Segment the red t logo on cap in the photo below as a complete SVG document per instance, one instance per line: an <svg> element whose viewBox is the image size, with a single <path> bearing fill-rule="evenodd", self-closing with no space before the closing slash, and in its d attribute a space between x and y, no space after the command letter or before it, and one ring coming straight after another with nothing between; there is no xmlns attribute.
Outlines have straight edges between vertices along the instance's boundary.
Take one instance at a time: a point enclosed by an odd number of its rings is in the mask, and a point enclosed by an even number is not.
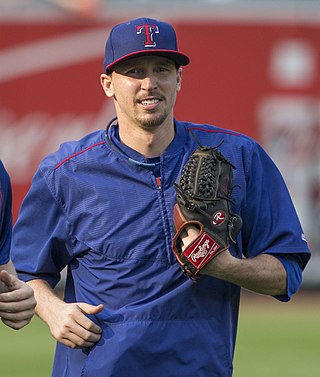
<svg viewBox="0 0 320 377"><path fill-rule="evenodd" d="M147 25L142 25L136 26L136 32L137 34L141 34L144 32L146 39L144 43L144 46L147 47L154 47L156 46L156 42L153 41L153 37L154 33L159 33L159 31L158 26L150 24L145 24Z"/></svg>

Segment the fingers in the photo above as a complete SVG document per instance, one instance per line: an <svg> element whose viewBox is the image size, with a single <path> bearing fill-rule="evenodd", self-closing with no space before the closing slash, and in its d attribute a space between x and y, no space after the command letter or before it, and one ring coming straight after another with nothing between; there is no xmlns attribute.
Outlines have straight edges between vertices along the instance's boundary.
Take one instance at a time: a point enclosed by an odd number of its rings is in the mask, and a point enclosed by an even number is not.
<svg viewBox="0 0 320 377"><path fill-rule="evenodd" d="M0 293L0 303L3 302L20 302L24 300L32 299L31 301L35 304L34 294L33 290L30 286L11 275L11 280L12 284L8 287L8 291L4 293Z"/></svg>
<svg viewBox="0 0 320 377"><path fill-rule="evenodd" d="M96 334L100 334L101 332L101 328L85 316L80 316L78 324L81 326L86 329L88 329L92 332ZM97 314L102 311L104 307L103 304L101 304L97 306L90 305L85 303L77 303L77 305L81 310L84 314Z"/></svg>
<svg viewBox="0 0 320 377"><path fill-rule="evenodd" d="M197 238L199 233L199 229L196 226L192 225L186 225L185 229L181 232L180 237L182 244L182 249L183 251Z"/></svg>
<svg viewBox="0 0 320 377"><path fill-rule="evenodd" d="M76 333L69 330L66 337L62 337L59 341L64 344L71 348L75 349L76 348L83 348L92 347L100 340L101 334L97 335L97 334L90 333L89 331L84 331L81 327L77 328L79 329L75 328Z"/></svg>
<svg viewBox="0 0 320 377"><path fill-rule="evenodd" d="M0 271L0 280L5 284L7 288L11 288L14 283L15 279L17 279L17 278L10 274L5 270L1 270L3 271Z"/></svg>
<svg viewBox="0 0 320 377"><path fill-rule="evenodd" d="M103 310L104 306L103 304L98 304L100 305L95 306L85 303L77 303L77 305L81 310L84 314L97 314Z"/></svg>
<svg viewBox="0 0 320 377"><path fill-rule="evenodd" d="M15 317L17 321L18 321L31 317L34 315L35 302L32 300L24 300L26 301L18 302L5 302L7 303L0 302L0 317L3 318L14 320Z"/></svg>
<svg viewBox="0 0 320 377"><path fill-rule="evenodd" d="M29 318L25 320L16 322L17 321L12 321L1 318L1 321L7 326L15 330L18 330L22 328L28 324L31 320L31 318Z"/></svg>
<svg viewBox="0 0 320 377"><path fill-rule="evenodd" d="M1 306L0 312L0 316L3 323L10 327L14 329L19 329L23 327L29 323L34 315L35 314L34 305L29 305L28 309L27 310L25 306L14 306L6 305L5 307Z"/></svg>
<svg viewBox="0 0 320 377"><path fill-rule="evenodd" d="M36 300L35 300L32 288L13 275L9 274L5 271L1 271L0 276L1 281L8 287L8 291L0 294L0 315L2 322L6 324L6 325L15 329L20 329L30 322L35 312Z"/></svg>
<svg viewBox="0 0 320 377"><path fill-rule="evenodd" d="M14 283L15 289L4 293L0 293L0 311L15 312L20 312L25 310L34 309L36 305L36 301L34 297L34 293L31 287L30 287L24 282L19 281Z"/></svg>
<svg viewBox="0 0 320 377"><path fill-rule="evenodd" d="M102 304L95 306L84 303L78 303L76 304L66 304L63 309L63 312L59 312L57 318L53 321L51 326L49 325L52 335L60 342L72 348L91 347L100 340L102 329L85 315L88 314L96 314L103 310L103 306Z"/></svg>

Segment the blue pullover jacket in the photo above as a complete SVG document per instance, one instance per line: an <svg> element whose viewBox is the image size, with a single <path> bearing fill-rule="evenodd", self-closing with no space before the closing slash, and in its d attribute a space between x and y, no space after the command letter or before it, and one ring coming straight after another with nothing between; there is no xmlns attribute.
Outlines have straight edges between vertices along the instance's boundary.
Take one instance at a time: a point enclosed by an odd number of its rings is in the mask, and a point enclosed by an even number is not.
<svg viewBox="0 0 320 377"><path fill-rule="evenodd" d="M230 377L237 329L240 287L206 275L195 283L184 276L177 263L171 248L173 236L173 207L176 199L173 184L178 178L184 165L197 145L189 130L193 132L203 145L216 146L223 140L220 150L236 167L234 174L233 211L243 218L243 227L238 237L238 247L231 246L231 253L238 257L253 257L262 253L273 254L280 259L287 271L287 294L276 298L287 302L300 285L302 271L310 256L297 215L283 180L278 170L262 148L252 139L238 133L207 125L199 125L175 121L175 138L158 160L148 161L137 152L121 144L117 137L117 125L108 130L110 142L106 140L105 131L97 131L78 141L63 144L58 151L44 159L34 177L30 190L23 203L13 234L12 256L19 276L26 281L33 279L45 279L53 288L59 282L61 270L68 267L64 299L68 302L85 302L95 305L104 303L105 309L91 319L104 329L100 341L90 349L71 349L58 342L52 377Z"/></svg>

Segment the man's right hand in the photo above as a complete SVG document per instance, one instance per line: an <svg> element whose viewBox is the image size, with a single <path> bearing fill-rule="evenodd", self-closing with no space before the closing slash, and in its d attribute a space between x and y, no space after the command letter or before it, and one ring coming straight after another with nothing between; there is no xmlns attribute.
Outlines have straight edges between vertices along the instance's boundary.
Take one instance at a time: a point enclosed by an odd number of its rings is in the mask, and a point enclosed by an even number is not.
<svg viewBox="0 0 320 377"><path fill-rule="evenodd" d="M56 340L69 347L76 348L91 347L98 342L101 337L102 329L90 319L86 315L94 315L99 313L104 309L104 304L92 305L83 302L67 303L59 298L47 282L41 279L36 279L27 282L33 288L36 300L37 300L36 313L49 327L51 334Z"/></svg>
<svg viewBox="0 0 320 377"><path fill-rule="evenodd" d="M74 348L91 347L100 340L102 329L85 315L96 314L102 311L104 307L102 304L95 306L84 303L69 303L61 302L54 312L50 315L51 320L47 318L47 323L54 338L58 341L69 347Z"/></svg>

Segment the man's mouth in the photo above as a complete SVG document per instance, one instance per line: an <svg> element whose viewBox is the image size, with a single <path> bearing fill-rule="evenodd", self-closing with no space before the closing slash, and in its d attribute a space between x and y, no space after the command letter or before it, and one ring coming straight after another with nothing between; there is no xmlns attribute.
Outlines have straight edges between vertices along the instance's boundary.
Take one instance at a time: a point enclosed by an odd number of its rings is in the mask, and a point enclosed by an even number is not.
<svg viewBox="0 0 320 377"><path fill-rule="evenodd" d="M145 99L141 101L141 104L146 106L156 104L160 102L160 100L155 98L151 99Z"/></svg>

